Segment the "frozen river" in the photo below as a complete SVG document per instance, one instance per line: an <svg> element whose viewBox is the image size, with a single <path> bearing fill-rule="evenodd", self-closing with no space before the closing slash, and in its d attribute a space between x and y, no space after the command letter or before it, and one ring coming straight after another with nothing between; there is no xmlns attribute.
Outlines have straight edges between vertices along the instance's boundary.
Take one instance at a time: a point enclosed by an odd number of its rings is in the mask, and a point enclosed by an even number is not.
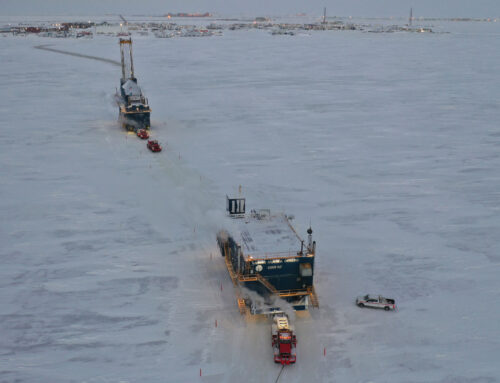
<svg viewBox="0 0 500 383"><path fill-rule="evenodd" d="M228 274L215 246L215 233L222 225L226 196L242 185L248 208L269 208L295 215L295 226L303 237L310 223L317 243L316 280L320 309L295 319L298 339L297 365L285 368L280 382L382 382L491 383L500 381L500 278L500 75L500 23L453 23L437 26L449 34L322 32L296 36L272 36L266 31L225 31L221 37L164 39L134 38L135 71L152 108L152 133L166 148L160 155L150 153L143 142L119 129L113 97L121 69L109 63L34 49L38 45L119 61L118 39L103 36L88 40L0 37L0 262L0 382L274 382L281 368L273 364L269 322L241 320ZM400 309L394 313L358 309L354 304L355 296L370 292L394 297Z"/></svg>

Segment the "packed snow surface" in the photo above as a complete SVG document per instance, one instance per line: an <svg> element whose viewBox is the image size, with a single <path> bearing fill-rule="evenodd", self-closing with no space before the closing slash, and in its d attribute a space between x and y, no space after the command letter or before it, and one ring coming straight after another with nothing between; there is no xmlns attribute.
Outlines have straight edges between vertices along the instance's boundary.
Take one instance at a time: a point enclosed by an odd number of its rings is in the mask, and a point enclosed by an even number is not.
<svg viewBox="0 0 500 383"><path fill-rule="evenodd" d="M152 136L163 144L164 152L151 154L142 140L119 129L113 96L121 75L119 67L103 62L34 48L49 43L52 48L118 61L118 39L98 36L89 40L0 37L0 167L0 382L274 382L281 368L273 363L269 320L242 320L238 311L233 288L215 243L216 232L224 227L225 196L241 184L249 209L267 208L295 215L294 225L302 237L311 223L317 243L315 282L321 309L294 318L298 341L296 365L285 367L280 382L388 382L491 383L500 381L500 268L500 79L498 74L500 23L451 23L442 27L450 34L320 32L302 36L274 36L262 31L233 31L214 38L156 39L150 36L134 38L135 73L152 109ZM394 297L400 310L394 312L360 309L353 304L356 296L370 293Z"/></svg>

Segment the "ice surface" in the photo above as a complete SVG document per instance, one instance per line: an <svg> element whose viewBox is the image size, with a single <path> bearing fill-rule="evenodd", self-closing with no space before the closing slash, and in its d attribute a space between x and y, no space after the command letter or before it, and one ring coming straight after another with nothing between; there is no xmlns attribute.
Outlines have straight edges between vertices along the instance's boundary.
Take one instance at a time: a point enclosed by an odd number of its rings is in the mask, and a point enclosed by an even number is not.
<svg viewBox="0 0 500 383"><path fill-rule="evenodd" d="M462 23L445 26L452 34L367 34L359 32L327 32L295 37L271 35L261 31L237 31L206 39L134 38L135 73L152 106L152 135L165 146L160 156L149 153L143 142L119 129L113 96L121 74L118 66L32 48L49 42L54 48L116 60L120 57L117 39L97 37L91 40L0 38L1 85L0 128L0 382L194 382L274 382L281 368L273 364L269 321L241 321L225 266L217 252L214 235L222 228L226 193L241 183L249 209L267 207L296 215L294 225L302 236L311 222L317 244L316 283L321 308L295 320L298 364L285 368L280 382L499 382L500 248L500 167L499 24ZM353 305L356 295L378 293L397 299L399 312L362 310Z"/></svg>

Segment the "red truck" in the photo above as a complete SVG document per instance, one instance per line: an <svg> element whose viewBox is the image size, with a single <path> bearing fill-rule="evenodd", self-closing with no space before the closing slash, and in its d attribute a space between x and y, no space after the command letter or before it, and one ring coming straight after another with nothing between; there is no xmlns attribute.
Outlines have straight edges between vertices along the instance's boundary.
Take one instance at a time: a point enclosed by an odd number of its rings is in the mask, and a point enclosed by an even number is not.
<svg viewBox="0 0 500 383"><path fill-rule="evenodd" d="M274 350L274 359L275 363L280 363L283 365L288 365L296 362L296 355L295 351L297 343L296 337L294 333L293 328L289 323L288 318L284 315L277 315L273 318L272 333L272 346Z"/></svg>
<svg viewBox="0 0 500 383"><path fill-rule="evenodd" d="M149 140L147 144L148 149L152 151L153 152L160 152L162 149L161 145L159 144L157 140Z"/></svg>
<svg viewBox="0 0 500 383"><path fill-rule="evenodd" d="M147 139L149 138L149 134L147 130L145 129L139 129L136 134L137 134L138 137L142 139Z"/></svg>

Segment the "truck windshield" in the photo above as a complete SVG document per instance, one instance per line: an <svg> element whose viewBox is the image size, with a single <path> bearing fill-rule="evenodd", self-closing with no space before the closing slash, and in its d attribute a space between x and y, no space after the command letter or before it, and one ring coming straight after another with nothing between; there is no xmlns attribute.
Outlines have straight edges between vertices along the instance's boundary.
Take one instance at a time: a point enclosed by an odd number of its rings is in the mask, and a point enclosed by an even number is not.
<svg viewBox="0 0 500 383"><path fill-rule="evenodd" d="M291 333L285 332L286 333L281 333L280 336L280 340L283 341L290 341L291 339Z"/></svg>

